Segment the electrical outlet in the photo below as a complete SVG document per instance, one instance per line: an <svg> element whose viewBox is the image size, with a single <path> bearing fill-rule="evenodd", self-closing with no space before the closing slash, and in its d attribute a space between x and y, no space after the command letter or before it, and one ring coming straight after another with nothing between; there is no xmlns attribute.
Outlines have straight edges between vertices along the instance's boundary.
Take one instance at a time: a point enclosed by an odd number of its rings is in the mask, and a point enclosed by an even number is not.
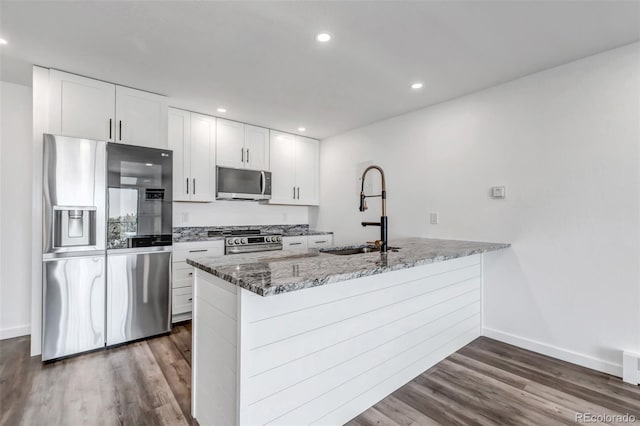
<svg viewBox="0 0 640 426"><path fill-rule="evenodd" d="M491 192L490 193L492 198L505 198L506 196L506 188L503 186L495 186L491 188Z"/></svg>
<svg viewBox="0 0 640 426"><path fill-rule="evenodd" d="M435 224L439 224L439 212L431 212L430 215L430 224L437 225Z"/></svg>

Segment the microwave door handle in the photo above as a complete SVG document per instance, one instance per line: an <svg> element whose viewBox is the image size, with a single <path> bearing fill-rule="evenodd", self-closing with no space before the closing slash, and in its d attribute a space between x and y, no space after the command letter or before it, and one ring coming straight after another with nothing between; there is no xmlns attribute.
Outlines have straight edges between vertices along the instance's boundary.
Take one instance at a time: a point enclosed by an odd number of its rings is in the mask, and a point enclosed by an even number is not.
<svg viewBox="0 0 640 426"><path fill-rule="evenodd" d="M263 171L261 171L261 177L260 181L261 195L263 195L265 194L266 186L266 179L265 172Z"/></svg>

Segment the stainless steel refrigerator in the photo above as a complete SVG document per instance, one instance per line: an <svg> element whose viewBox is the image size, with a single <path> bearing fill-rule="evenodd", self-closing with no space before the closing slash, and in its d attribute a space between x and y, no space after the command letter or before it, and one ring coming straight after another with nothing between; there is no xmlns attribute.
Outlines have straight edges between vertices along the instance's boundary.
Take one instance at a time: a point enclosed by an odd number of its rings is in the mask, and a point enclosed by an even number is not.
<svg viewBox="0 0 640 426"><path fill-rule="evenodd" d="M42 357L45 361L170 331L171 290L171 151L130 146L76 138L44 135L43 185L43 334Z"/></svg>

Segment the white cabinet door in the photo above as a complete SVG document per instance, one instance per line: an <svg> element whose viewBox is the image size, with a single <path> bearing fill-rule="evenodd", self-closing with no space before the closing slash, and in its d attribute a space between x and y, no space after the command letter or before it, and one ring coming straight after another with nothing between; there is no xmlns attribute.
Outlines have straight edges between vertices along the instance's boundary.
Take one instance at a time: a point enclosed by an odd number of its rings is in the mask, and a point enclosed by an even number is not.
<svg viewBox="0 0 640 426"><path fill-rule="evenodd" d="M294 171L294 148L295 136L277 131L270 131L270 164L272 175L272 197L269 203L276 204L296 204L295 194Z"/></svg>
<svg viewBox="0 0 640 426"><path fill-rule="evenodd" d="M308 248L325 248L333 246L333 234L325 234L323 235L308 235Z"/></svg>
<svg viewBox="0 0 640 426"><path fill-rule="evenodd" d="M187 191L187 182L190 177L190 136L191 114L187 111L170 108L168 111L168 143L169 147L173 152L173 201L190 201L190 195Z"/></svg>
<svg viewBox="0 0 640 426"><path fill-rule="evenodd" d="M245 132L243 123L236 122L222 119L217 119L216 144L216 155L217 165L226 167L237 168L244 168L246 160L244 145Z"/></svg>
<svg viewBox="0 0 640 426"><path fill-rule="evenodd" d="M293 237L283 237L282 241L283 243L283 250L290 250L288 251L297 250L306 250L308 242L307 236L295 236Z"/></svg>
<svg viewBox="0 0 640 426"><path fill-rule="evenodd" d="M254 170L269 170L269 129L249 125L245 125L244 145L245 149L245 167Z"/></svg>
<svg viewBox="0 0 640 426"><path fill-rule="evenodd" d="M190 177L189 189L192 201L208 202L215 200L215 164L216 118L195 113L191 113L190 165L191 172Z"/></svg>
<svg viewBox="0 0 640 426"><path fill-rule="evenodd" d="M50 132L56 134L105 141L113 141L115 137L115 85L51 69L50 74L49 100L50 104Z"/></svg>
<svg viewBox="0 0 640 426"><path fill-rule="evenodd" d="M295 175L296 197L296 203L304 205L319 205L319 141L304 137L296 136L294 148L295 152Z"/></svg>
<svg viewBox="0 0 640 426"><path fill-rule="evenodd" d="M167 97L151 93L120 86L116 86L116 128L117 142L163 149L167 147Z"/></svg>

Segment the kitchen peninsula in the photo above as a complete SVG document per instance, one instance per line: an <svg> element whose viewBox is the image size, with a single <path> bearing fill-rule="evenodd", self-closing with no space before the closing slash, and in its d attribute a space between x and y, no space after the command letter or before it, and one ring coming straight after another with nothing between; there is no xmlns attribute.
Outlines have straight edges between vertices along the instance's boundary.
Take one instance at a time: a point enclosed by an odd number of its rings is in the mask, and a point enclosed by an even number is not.
<svg viewBox="0 0 640 426"><path fill-rule="evenodd" d="M195 270L193 344L192 414L202 424L343 424L393 391L480 335L481 315L482 253L507 248L509 244L411 238L391 241L386 255L357 246L299 252L274 252L186 260Z"/></svg>

